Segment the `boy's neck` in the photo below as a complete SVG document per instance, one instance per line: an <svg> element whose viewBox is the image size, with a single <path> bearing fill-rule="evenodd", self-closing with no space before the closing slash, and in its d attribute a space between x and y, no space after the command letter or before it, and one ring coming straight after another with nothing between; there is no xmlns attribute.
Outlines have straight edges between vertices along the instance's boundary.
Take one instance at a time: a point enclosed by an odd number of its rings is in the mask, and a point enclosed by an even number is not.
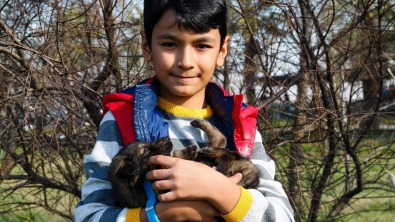
<svg viewBox="0 0 395 222"><path fill-rule="evenodd" d="M205 101L205 89L204 89L197 93L192 96L178 96L167 92L161 89L161 87L160 86L159 94L162 98L171 103L175 105L177 105L187 109L203 109L207 108L207 104Z"/></svg>

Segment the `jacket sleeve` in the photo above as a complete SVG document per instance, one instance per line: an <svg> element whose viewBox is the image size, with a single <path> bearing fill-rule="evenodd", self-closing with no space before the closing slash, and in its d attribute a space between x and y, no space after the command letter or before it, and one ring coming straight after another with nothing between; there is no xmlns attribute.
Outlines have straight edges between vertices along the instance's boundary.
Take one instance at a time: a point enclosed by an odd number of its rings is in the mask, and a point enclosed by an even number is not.
<svg viewBox="0 0 395 222"><path fill-rule="evenodd" d="M86 175L86 180L82 186L82 197L80 202L76 206L74 217L76 222L90 221L95 222L103 221L110 222L121 222L125 221L126 214L128 210L127 208L116 207L115 201L112 196L111 184L109 181L107 174L110 163L112 159L121 148L122 138L114 117L110 111L108 111L101 122L95 145L91 153L85 156L84 161L84 167Z"/></svg>
<svg viewBox="0 0 395 222"><path fill-rule="evenodd" d="M254 147L251 156L251 160L260 172L260 181L258 189L250 189L246 190L242 189L241 195L239 201L230 214L234 214L229 217L224 217L227 221L258 222L277 222L294 221L294 213L286 194L280 182L274 180L275 174L275 162L269 158L266 153L262 141L260 133L256 132Z"/></svg>

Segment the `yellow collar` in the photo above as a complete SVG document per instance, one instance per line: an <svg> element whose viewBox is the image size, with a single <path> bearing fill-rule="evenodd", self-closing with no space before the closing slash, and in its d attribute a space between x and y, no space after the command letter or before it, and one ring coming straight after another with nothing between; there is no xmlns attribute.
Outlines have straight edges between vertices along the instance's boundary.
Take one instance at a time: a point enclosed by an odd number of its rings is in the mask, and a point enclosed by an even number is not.
<svg viewBox="0 0 395 222"><path fill-rule="evenodd" d="M204 109L188 109L171 103L160 97L158 97L158 107L168 113L179 116L186 117L201 118L205 118L209 117L213 115L213 111L210 106Z"/></svg>

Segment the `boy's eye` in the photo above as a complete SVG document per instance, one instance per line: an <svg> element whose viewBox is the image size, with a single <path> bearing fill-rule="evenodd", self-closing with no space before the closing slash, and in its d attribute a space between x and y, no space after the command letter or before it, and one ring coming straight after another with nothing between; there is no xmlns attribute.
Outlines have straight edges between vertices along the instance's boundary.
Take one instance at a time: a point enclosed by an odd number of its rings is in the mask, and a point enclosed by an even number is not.
<svg viewBox="0 0 395 222"><path fill-rule="evenodd" d="M210 45L200 44L196 46L196 48L201 49L207 49L212 47L208 46Z"/></svg>
<svg viewBox="0 0 395 222"><path fill-rule="evenodd" d="M175 44L174 43L166 42L167 43L162 43L162 46L169 48L171 48L175 47Z"/></svg>

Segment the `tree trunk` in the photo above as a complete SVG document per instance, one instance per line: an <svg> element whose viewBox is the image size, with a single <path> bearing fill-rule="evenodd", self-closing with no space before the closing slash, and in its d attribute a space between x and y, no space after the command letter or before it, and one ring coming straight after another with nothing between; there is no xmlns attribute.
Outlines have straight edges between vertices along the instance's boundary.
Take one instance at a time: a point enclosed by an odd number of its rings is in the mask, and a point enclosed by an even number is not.
<svg viewBox="0 0 395 222"><path fill-rule="evenodd" d="M253 60L257 53L254 46L254 40L252 35L250 35L248 42L247 44L246 42L245 59L245 63L244 79L245 93L247 97L247 104L252 106L255 102L256 98L255 87L258 80L257 76L256 75L256 69L254 60Z"/></svg>
<svg viewBox="0 0 395 222"><path fill-rule="evenodd" d="M295 114L294 122L292 130L292 136L295 142L291 143L289 160L287 178L288 176L288 189L295 213L295 215L300 215L295 217L296 221L301 221L301 218L303 218L304 207L304 203L302 197L301 185L299 180L303 162L303 148L300 141L304 136L304 127L306 123L306 119L304 110L297 108ZM297 99L295 103L296 107L301 106L303 107L303 104L307 104L307 88L308 76L306 72L300 80L298 84Z"/></svg>
<svg viewBox="0 0 395 222"><path fill-rule="evenodd" d="M297 84L298 89L296 102L295 106L297 107L292 131L293 141L290 148L290 155L288 169L288 187L292 203L297 216L295 218L296 221L301 221L304 216L305 211L303 206L304 206L300 181L298 178L300 178L301 167L304 159L303 154L303 147L301 144L301 140L304 136L304 127L306 123L306 118L304 108L304 104L307 104L307 84L309 81L309 73L311 61L310 62L311 54L310 50L311 26L311 17L309 17L308 12L311 5L311 0L299 0L299 4L302 17L302 35L299 36L301 40L300 57L300 66L299 72L305 73Z"/></svg>

